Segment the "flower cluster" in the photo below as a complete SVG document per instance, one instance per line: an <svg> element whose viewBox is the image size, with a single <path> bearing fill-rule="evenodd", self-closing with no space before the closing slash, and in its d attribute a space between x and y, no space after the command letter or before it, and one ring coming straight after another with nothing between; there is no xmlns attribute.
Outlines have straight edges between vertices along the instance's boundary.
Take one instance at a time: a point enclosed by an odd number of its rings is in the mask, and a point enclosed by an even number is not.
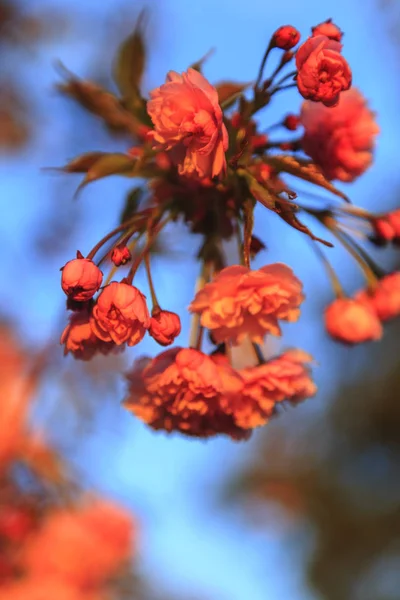
<svg viewBox="0 0 400 600"><path fill-rule="evenodd" d="M17 508L3 498L3 502L0 506L0 543L2 550L0 576L0 600L20 600L29 598L40 600L65 599L78 600L103 598L110 581L117 579L127 565L133 549L134 528L131 516L123 508L102 499L87 499L71 508L48 508L44 517L33 502L22 504Z"/></svg>
<svg viewBox="0 0 400 600"><path fill-rule="evenodd" d="M0 600L97 600L114 596L117 587L130 569L129 564L136 543L136 525L132 517L125 509L105 499L84 493L66 474L67 468L60 456L38 436L38 432L28 424L28 411L36 391L39 376L43 369L40 352L37 357L24 352L6 326L2 326L0 340L0 389L2 403L0 417Z"/></svg>
<svg viewBox="0 0 400 600"><path fill-rule="evenodd" d="M129 384L129 395L125 403L126 408L156 430L179 431L188 435L204 438L223 433L236 440L247 439L254 428L265 424L276 412L278 404L284 401L295 403L314 395L316 388L304 363L310 360L304 353L288 352L261 365L237 370L233 369L227 357L218 353L211 357L198 350L190 348L173 348L152 359L139 359L128 376Z"/></svg>
<svg viewBox="0 0 400 600"><path fill-rule="evenodd" d="M267 245L253 234L255 207L262 204L272 218L280 218L298 234L308 237L330 278L336 298L325 312L326 330L332 338L352 345L382 337L382 322L399 315L399 273L384 273L357 240L360 236L368 244L398 244L400 237L399 211L376 215L349 203L346 195L333 181L349 183L361 176L371 165L379 127L365 97L352 83L352 71L342 52L342 30L330 19L311 27L310 35L301 43L301 34L293 25L283 25L272 34L253 83L242 84L225 80L212 86L203 73L203 59L180 74L170 70L165 81L145 98L140 93L144 40L141 21L116 57L116 82L120 90L120 98L92 84L72 77L61 87L103 119L111 128L131 135L135 144L123 153L92 152L78 157L63 168L68 172L86 174L79 190L89 182L114 174L147 181L129 192L120 222L86 254L68 262L62 270L62 288L68 297L67 308L73 312L60 340L68 354L83 360L138 344L147 333L163 347L171 346L182 330L179 315L160 306L151 269L152 251L162 231L181 219L200 240L197 256L200 265L195 294L189 308L192 318L189 347L170 347L154 358L138 359L128 374L129 394L123 405L152 428L199 437L227 434L234 439L247 439L254 428L266 423L284 400L294 404L315 394L316 388L310 375L310 356L301 350L283 352L279 357L267 359L260 350L266 336L282 336L281 324L298 321L304 296L302 283L287 265L276 263L256 268L251 263ZM358 262L366 281L366 288L348 298L321 246L333 248L331 240L317 237L303 221L302 214L315 221ZM303 100L298 110L287 112L278 123L270 123L266 132L261 130L257 117L276 96L289 88L296 88ZM320 186L336 197L334 203L307 191L297 194L286 175ZM135 286L135 275L141 266L146 272L151 306L142 290ZM225 242L237 242L239 254L238 264L229 264ZM247 364L236 369L234 352L246 345ZM266 72L272 56L277 58L274 68ZM122 73L131 73L128 84ZM207 337L213 346L206 351ZM103 271L110 270L103 281Z"/></svg>

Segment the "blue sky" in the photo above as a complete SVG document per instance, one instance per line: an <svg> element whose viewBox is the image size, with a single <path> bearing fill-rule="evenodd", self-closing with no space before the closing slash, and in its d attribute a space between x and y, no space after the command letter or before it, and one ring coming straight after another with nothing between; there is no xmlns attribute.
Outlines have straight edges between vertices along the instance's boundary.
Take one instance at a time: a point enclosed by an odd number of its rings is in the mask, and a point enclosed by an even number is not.
<svg viewBox="0 0 400 600"><path fill-rule="evenodd" d="M301 555L308 552L275 528L250 533L232 513L216 507L216 494L228 474L238 468L256 448L259 433L248 444L236 444L222 438L205 443L152 433L136 422L119 406L119 396L98 431L79 444L79 466L87 481L134 507L141 521L140 569L168 589L182 593L182 597L196 597L196 592L217 600L316 599L302 580ZM107 135L98 132L96 149L80 133L66 100L53 94L54 60L59 59L78 76L87 74L96 57L96 45L107 39L107 27L98 17L118 4L112 0L95 1L61 0L29 2L32 7L68 7L75 28L24 61L23 72L41 106L36 143L17 158L4 158L2 166L2 219L0 223L0 249L3 257L11 258L0 263L1 311L15 318L22 334L32 342L45 340L60 331L63 300L59 287L59 268L79 246L85 253L114 223L129 183L111 179L87 188L77 207L72 200L75 182L62 175L56 184L53 177L39 170L42 166L59 165L75 154L92 149L109 150ZM355 85L360 87L377 113L381 129L374 168L346 190L357 204L382 210L391 206L389 181L396 177L399 132L398 103L397 53L388 35L389 15L378 11L378 0L336 0L331 6L316 0L288 0L284 2L215 0L151 2L158 37L145 79L145 91L160 84L170 68L180 72L214 46L216 50L204 69L209 80L235 79L242 82L253 79L270 34L280 25L291 23L306 37L312 26L331 16L344 31L344 54L352 67ZM257 214L256 231L268 243L269 253L259 260L287 262L303 280L308 298L301 322L285 328L284 344L300 346L314 354L320 364L316 377L321 390L317 398L297 409L303 419L323 412L336 377L332 367L339 350L325 339L319 310L330 294L324 272L316 277L317 264L306 243L294 232L260 209ZM55 259L51 254L37 262L33 251L23 246L37 230L55 201L81 219L68 244ZM155 266L164 303L172 310L180 310L190 302L196 265L187 259L181 262L165 260ZM298 109L301 100L295 92L279 95L260 121L263 127ZM336 253L334 261L348 285L363 284L355 267L343 267L343 254ZM143 352L157 352L150 341L143 346ZM186 328L179 341L185 345ZM115 13L109 26L120 17ZM92 9L98 15L91 20ZM291 419L290 410L283 418Z"/></svg>

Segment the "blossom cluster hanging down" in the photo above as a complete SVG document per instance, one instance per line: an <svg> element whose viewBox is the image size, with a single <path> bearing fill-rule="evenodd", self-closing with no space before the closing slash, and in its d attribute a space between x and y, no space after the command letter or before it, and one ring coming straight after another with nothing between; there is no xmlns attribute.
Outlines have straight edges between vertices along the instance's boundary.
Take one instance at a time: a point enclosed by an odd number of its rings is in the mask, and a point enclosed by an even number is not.
<svg viewBox="0 0 400 600"><path fill-rule="evenodd" d="M299 31L291 25L284 25L273 33L253 82L244 85L229 80L212 85L203 74L204 58L181 73L170 71L161 85L144 98L140 90L146 53L142 14L132 35L120 45L113 74L120 91L120 98L90 82L68 76L59 88L103 120L112 130L130 135L133 141L124 153L91 152L77 157L62 170L86 175L79 188L110 174L139 179L146 182L130 191L121 220L85 256L79 252L62 269L62 283L71 317L60 339L65 351L82 360L136 346L147 334L167 349L154 358L137 359L127 377L129 391L123 405L152 428L199 437L225 434L234 439L247 439L254 428L266 424L283 402L295 404L316 394L310 370L312 358L303 350L290 350L268 360L260 350L266 336L281 336L281 323L298 321L304 297L301 281L289 266L279 263L252 268L252 259L265 248L264 241L253 236L254 210L257 202L269 212L271 220L281 218L299 238L308 236L331 281L335 298L325 312L326 331L336 340L350 345L381 338L384 322L400 314L400 273L385 273L356 240L353 231L368 244L383 245L400 243L400 213L374 214L353 205L333 181L352 182L371 166L378 127L375 117L361 91L352 86L352 71L343 53L342 32L330 19L311 28L311 33L301 44ZM200 236L196 290L189 309L193 316L189 347L172 346L181 331L180 317L160 302L151 267L152 249L161 231L182 220L191 232ZM347 297L328 259L334 241L343 246L362 269L367 287ZM285 113L279 123L271 123L266 132L260 130L256 117L279 95L294 87L303 99L299 110ZM286 174L324 189L333 196L330 202L313 194L297 193L287 181ZM135 284L135 276L140 265L146 270L150 299ZM239 251L238 264L228 264L225 241L236 240ZM232 357L237 348L247 344L247 363L238 370ZM317 237L301 218L303 214L325 229L328 239ZM203 351L206 337L215 345L209 353ZM274 131L281 131L281 138L273 139ZM276 62L267 75L271 59Z"/></svg>

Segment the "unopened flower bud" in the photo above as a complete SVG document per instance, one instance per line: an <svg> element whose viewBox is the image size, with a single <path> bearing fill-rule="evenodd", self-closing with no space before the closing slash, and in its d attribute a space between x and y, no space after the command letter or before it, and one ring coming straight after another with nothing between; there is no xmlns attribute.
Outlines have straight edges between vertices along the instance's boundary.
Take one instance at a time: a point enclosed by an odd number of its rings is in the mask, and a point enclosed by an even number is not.
<svg viewBox="0 0 400 600"><path fill-rule="evenodd" d="M174 340L181 332L181 324L179 316L176 313L164 310L158 310L154 311L150 322L149 333L160 345L165 346L172 344Z"/></svg>
<svg viewBox="0 0 400 600"><path fill-rule="evenodd" d="M273 46L285 50L289 50L295 46L299 42L300 38L300 34L297 29L290 25L285 25L277 29L273 35L272 40Z"/></svg>
<svg viewBox="0 0 400 600"><path fill-rule="evenodd" d="M391 223L385 218L375 218L372 222L374 233L374 241L383 245L393 240L395 236L395 231Z"/></svg>
<svg viewBox="0 0 400 600"><path fill-rule="evenodd" d="M333 23L331 18L330 18L314 27L312 27L312 36L314 37L319 35L323 35L335 41L340 42L344 33Z"/></svg>
<svg viewBox="0 0 400 600"><path fill-rule="evenodd" d="M394 236L395 240L400 239L400 209L397 209L387 215L388 222L389 222L393 229L395 234Z"/></svg>
<svg viewBox="0 0 400 600"><path fill-rule="evenodd" d="M374 290L363 290L356 295L356 299L364 304L374 312L381 321L386 321L394 318L400 316L400 272L394 272L380 279Z"/></svg>
<svg viewBox="0 0 400 600"><path fill-rule="evenodd" d="M73 300L80 302L84 302L91 299L100 287L103 277L102 273L92 260L83 258L77 258L66 263L62 270L62 276L61 283L63 291Z"/></svg>
<svg viewBox="0 0 400 600"><path fill-rule="evenodd" d="M283 122L284 128L285 126L288 130L293 131L297 130L298 127L300 123L300 119L299 116L292 114L288 114L285 118Z"/></svg>
<svg viewBox="0 0 400 600"><path fill-rule="evenodd" d="M127 246L123 245L118 245L114 247L111 253L111 260L114 264L114 265L118 267L125 264L131 260L131 254Z"/></svg>
<svg viewBox="0 0 400 600"><path fill-rule="evenodd" d="M380 339L382 335L382 326L376 314L373 309L357 299L345 298L339 298L329 305L325 311L325 325L328 333L335 339L344 343L351 345Z"/></svg>

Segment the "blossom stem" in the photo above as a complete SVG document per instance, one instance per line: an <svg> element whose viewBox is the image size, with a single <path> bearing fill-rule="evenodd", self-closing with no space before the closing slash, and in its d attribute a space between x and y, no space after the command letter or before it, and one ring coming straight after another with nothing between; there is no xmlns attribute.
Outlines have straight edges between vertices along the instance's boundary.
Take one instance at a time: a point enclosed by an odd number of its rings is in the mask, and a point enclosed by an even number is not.
<svg viewBox="0 0 400 600"><path fill-rule="evenodd" d="M333 289L336 298L342 298L346 297L346 295L335 271L331 264L325 255L322 251L319 245L315 241L311 240L310 241L313 249L324 266L327 273Z"/></svg>
<svg viewBox="0 0 400 600"><path fill-rule="evenodd" d="M355 205L345 205L347 206L342 206L334 207L334 209L338 211L340 213L344 213L349 214L353 217L356 217L369 220L373 215L368 211L362 208L354 206Z"/></svg>
<svg viewBox="0 0 400 600"><path fill-rule="evenodd" d="M191 324L189 339L189 347L193 348L197 348L197 344L200 337L200 331L199 331L202 327L200 323L200 313L194 313L192 317ZM201 271L196 281L195 292L196 293L202 289L205 285L209 281L211 273L211 266L209 262L203 262Z"/></svg>
<svg viewBox="0 0 400 600"><path fill-rule="evenodd" d="M269 54L273 47L271 40L265 52L261 63L256 81L254 87L255 93L259 88L263 73Z"/></svg>
<svg viewBox="0 0 400 600"><path fill-rule="evenodd" d="M279 86L286 81L291 78L293 79L296 76L297 72L298 71L292 71L284 76L277 82L275 87Z"/></svg>
<svg viewBox="0 0 400 600"><path fill-rule="evenodd" d="M238 221L236 224L236 237L237 241L238 253L239 260L241 265L245 266L244 257L243 246L243 242L241 234L240 222Z"/></svg>
<svg viewBox="0 0 400 600"><path fill-rule="evenodd" d="M160 308L155 291L155 289L151 273L150 262L150 253L146 252L144 256L144 261L151 296L152 300L152 311L156 310Z"/></svg>
<svg viewBox="0 0 400 600"><path fill-rule="evenodd" d="M376 282L376 278L381 278L386 274L384 270L377 264L375 262L363 248L350 236L345 232L341 230L341 235L354 250L356 252L359 254L372 271L375 277L375 284Z"/></svg>
<svg viewBox="0 0 400 600"><path fill-rule="evenodd" d="M92 249L88 254L86 258L92 260L100 248L111 239L118 233L126 230L137 221L139 221L142 219L146 219L146 214L144 214L155 210L152 207L151 209L147 209L137 214L120 225L111 231L98 242Z"/></svg>
<svg viewBox="0 0 400 600"><path fill-rule="evenodd" d="M139 266L146 255L149 251L152 244L155 240L158 235L164 227L172 218L172 214L170 212L163 221L157 223L157 224L153 229L153 221L157 218L154 214L147 220L146 225L146 230L148 234L147 240L145 245L142 251L138 255L135 260L130 270L126 279L127 282L132 283L134 277ZM142 231L141 235L144 233Z"/></svg>
<svg viewBox="0 0 400 600"><path fill-rule="evenodd" d="M201 324L198 328L196 344L195 346L196 350L201 351L203 337L204 335L204 328Z"/></svg>
<svg viewBox="0 0 400 600"><path fill-rule="evenodd" d="M278 85L271 90L270 93L271 96L279 91L281 91L291 89L297 87L297 83L292 83L282 86L283 85Z"/></svg>
<svg viewBox="0 0 400 600"><path fill-rule="evenodd" d="M287 59L285 59L285 55L284 53L280 62L274 71L271 75L269 79L270 83L272 83L275 78L285 65L289 63ZM283 77L278 81L276 85L280 85L283 82L290 78L292 78L296 75L297 71L292 71Z"/></svg>
<svg viewBox="0 0 400 600"><path fill-rule="evenodd" d="M259 365L264 364L266 361L264 356L259 345L255 343L252 344L252 345L256 355L257 360Z"/></svg>
<svg viewBox="0 0 400 600"><path fill-rule="evenodd" d="M369 263L364 257L359 254L358 249L356 250L353 245L349 243L348 236L337 227L336 223L333 219L329 219L329 221L325 219L325 225L329 228L332 233L349 253L354 259L360 267L367 281L368 286L372 288L376 287L377 281L377 276L374 272Z"/></svg>

